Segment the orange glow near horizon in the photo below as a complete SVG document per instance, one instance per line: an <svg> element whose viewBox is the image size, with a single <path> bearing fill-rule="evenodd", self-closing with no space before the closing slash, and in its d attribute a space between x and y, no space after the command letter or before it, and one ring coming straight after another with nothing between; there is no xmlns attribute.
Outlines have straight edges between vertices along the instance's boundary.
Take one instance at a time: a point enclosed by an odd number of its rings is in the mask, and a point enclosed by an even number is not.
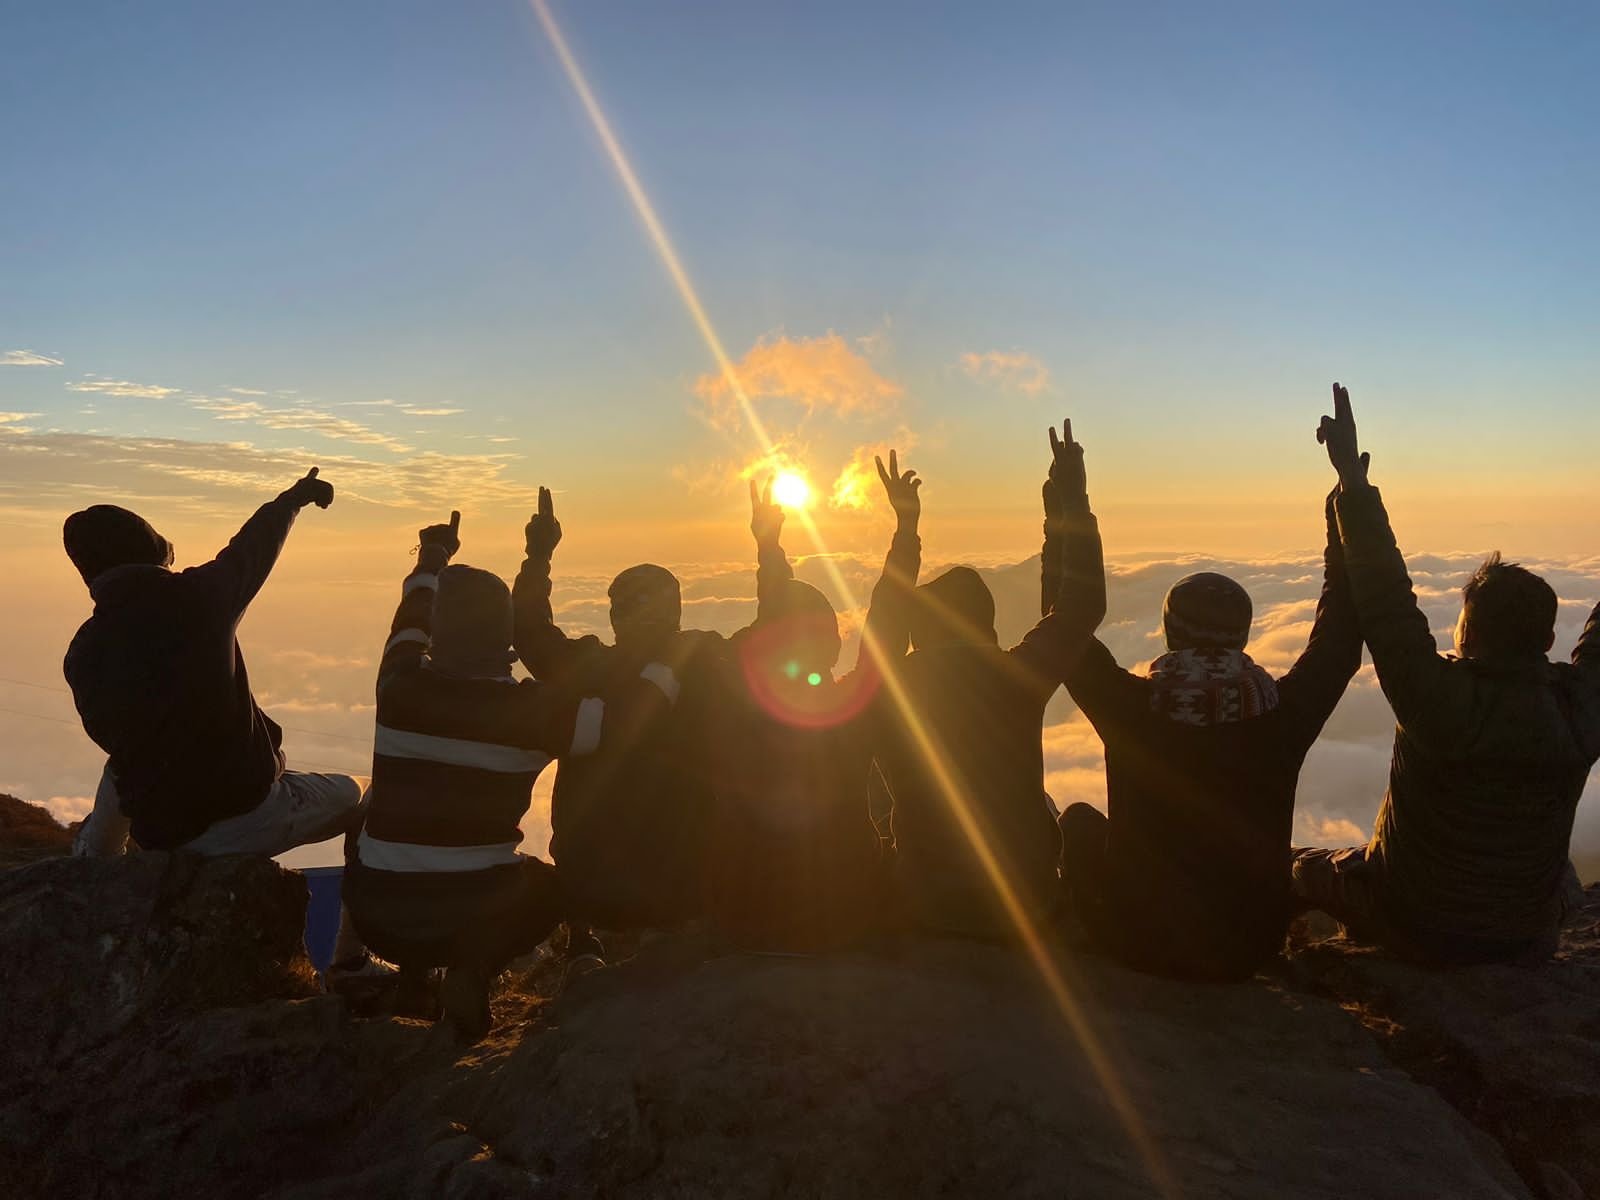
<svg viewBox="0 0 1600 1200"><path fill-rule="evenodd" d="M1176 1182L1141 1117L1120 1073L1068 984L1053 947L1017 895L936 744L922 724L888 653L871 638L863 638L862 652L870 654L880 671L886 688L906 722L1028 954L1074 1035L1107 1099L1145 1165L1154 1187L1166 1198L1179 1195ZM771 455L776 447L762 424L665 230L547 5L547 0L529 0L670 277L747 421L764 455ZM814 520L803 506L795 510L839 592L852 608L859 607L850 587L829 554Z"/></svg>

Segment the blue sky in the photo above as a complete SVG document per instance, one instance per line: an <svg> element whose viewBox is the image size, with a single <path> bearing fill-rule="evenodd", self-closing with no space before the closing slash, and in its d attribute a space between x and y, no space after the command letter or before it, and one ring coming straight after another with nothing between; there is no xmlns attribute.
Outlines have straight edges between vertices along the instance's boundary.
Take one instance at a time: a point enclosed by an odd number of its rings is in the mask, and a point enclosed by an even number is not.
<svg viewBox="0 0 1600 1200"><path fill-rule="evenodd" d="M964 512L983 509L985 488L1035 460L1038 430L1059 410L1073 412L1119 495L1164 497L1140 472L1177 480L1173 502L1206 474L1191 458L1249 458L1272 496L1321 469L1303 443L1332 377L1350 382L1380 461L1429 480L1462 466L1523 486L1587 472L1600 348L1600 247L1591 212L1600 188L1600 11L1589 5L1100 5L565 3L555 9L735 357L764 337L879 336L873 369L905 388L904 416ZM0 369L0 409L37 411L52 428L216 438L215 416L153 403L97 404L91 414L62 384L88 373L212 394L230 387L287 391L326 407L376 400L466 410L454 419L375 426L457 450L464 432L520 437L520 480L556 454L571 470L618 470L663 484L669 467L710 455L689 394L709 363L525 2L385 3L22 5L9 16L0 104L7 152L0 166L0 344L62 359L60 370ZM1023 401L982 387L953 367L963 352L1025 352L1049 370L1050 388ZM257 444L318 449L303 433L256 428Z"/></svg>
<svg viewBox="0 0 1600 1200"><path fill-rule="evenodd" d="M925 473L927 561L1017 561L1036 549L1044 427L1068 414L1088 446L1092 490L1112 558L1160 554L1162 580L1209 555L1263 580L1258 609L1285 647L1303 637L1329 470L1311 435L1335 377L1347 383L1406 550L1542 556L1576 626L1600 579L1594 484L1600 371L1600 7L1590 4L1240 4L554 3L554 10L787 462L809 471L822 496L889 444ZM685 312L526 0L115 4L27 1L7 7L0 51L0 551L12 650L0 724L0 787L81 813L101 766L58 688L60 654L87 605L58 543L61 516L92 500L123 500L176 536L181 564L209 555L254 505L318 462L341 499L304 520L242 632L262 701L289 726L295 765L359 769L370 733L370 665L417 527L459 506L471 560L510 573L534 484L553 484L566 529L556 596L570 622L600 621L609 574L646 556L679 569L700 619L734 621L750 590L741 476L765 462L747 427L726 421L712 358ZM1390 729L1380 695L1369 686L1346 701L1359 733L1332 739L1301 837L1334 836L1318 820L1360 824L1381 791ZM888 520L878 511L822 502L815 518L861 591L870 585ZM1058 799L1095 798L1099 762L1056 725L1046 738ZM1130 638L1158 616L1149 603L1116 617ZM1444 571L1427 593L1442 614L1455 603Z"/></svg>

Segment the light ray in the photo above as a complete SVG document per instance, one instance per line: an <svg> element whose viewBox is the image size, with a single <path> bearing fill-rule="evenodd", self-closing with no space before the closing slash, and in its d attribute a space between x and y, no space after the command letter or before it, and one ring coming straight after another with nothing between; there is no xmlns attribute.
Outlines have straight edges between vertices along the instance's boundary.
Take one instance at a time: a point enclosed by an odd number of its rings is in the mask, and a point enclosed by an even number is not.
<svg viewBox="0 0 1600 1200"><path fill-rule="evenodd" d="M1166 1198L1180 1195L1176 1183L1107 1050L1069 986L1047 938L1011 884L984 831L968 805L941 750L922 723L889 654L871 636L863 636L862 652L871 655L886 689L930 767L938 785L1029 956L1083 1052L1110 1105L1140 1155L1155 1187ZM772 454L775 445L755 411L730 358L652 204L545 1L529 0L636 212L693 321L741 409L764 454ZM796 513L840 595L852 609L859 605L829 552L814 520L803 507Z"/></svg>

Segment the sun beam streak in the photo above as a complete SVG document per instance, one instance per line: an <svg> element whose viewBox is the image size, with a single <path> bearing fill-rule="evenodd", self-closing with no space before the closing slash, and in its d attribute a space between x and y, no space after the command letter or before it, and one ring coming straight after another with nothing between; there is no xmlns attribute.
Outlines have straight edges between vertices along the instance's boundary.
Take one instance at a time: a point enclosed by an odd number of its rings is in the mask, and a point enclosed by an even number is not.
<svg viewBox="0 0 1600 1200"><path fill-rule="evenodd" d="M920 720L889 655L872 637L863 637L862 652L871 655L891 700L901 713L1001 903L1124 1129L1144 1162L1153 1184L1165 1198L1179 1195L1175 1181L1108 1052L1071 989L1049 941L1012 886L943 755ZM765 454L775 449L666 231L545 0L529 1L621 182L678 293ZM850 607L858 607L852 591L827 550L815 521L803 507L795 512L837 589Z"/></svg>

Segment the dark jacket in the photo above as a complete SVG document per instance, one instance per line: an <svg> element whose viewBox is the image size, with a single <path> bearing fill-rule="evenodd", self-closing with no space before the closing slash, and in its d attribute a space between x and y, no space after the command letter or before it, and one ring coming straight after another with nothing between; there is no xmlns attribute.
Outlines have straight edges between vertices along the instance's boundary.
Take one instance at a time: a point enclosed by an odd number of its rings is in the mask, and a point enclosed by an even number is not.
<svg viewBox="0 0 1600 1200"><path fill-rule="evenodd" d="M552 798L550 850L575 916L607 927L670 925L700 914L704 904L704 852L714 799L709 722L728 640L715 632L688 630L666 636L660 645L637 649L608 645L595 636L569 637L553 621L549 556L529 555L515 580L516 651L534 677L555 684L563 694L596 698L602 706L607 736L592 754L561 754ZM780 548L763 547L757 576L788 578L793 573ZM668 694L643 674L654 663L670 671Z"/></svg>
<svg viewBox="0 0 1600 1200"><path fill-rule="evenodd" d="M804 953L848 945L875 931L883 916L882 854L869 810L868 789L877 730L888 706L881 661L867 647L877 645L904 654L908 603L920 564L920 542L913 526L897 530L870 601L855 669L796 692L807 701L804 713L761 684L764 676L781 675L780 654L764 652L769 629L781 647L786 631L770 615L776 605L763 594L756 624L729 647L715 725L716 807L708 861L711 913L720 932L739 946Z"/></svg>
<svg viewBox="0 0 1600 1200"><path fill-rule="evenodd" d="M402 595L381 660L376 693L376 725L373 776L364 828L358 843L360 859L369 867L396 872L470 872L518 862L521 827L538 773L574 739L577 705L559 698L552 685L531 680L505 678L459 678L434 669L428 656L438 572L420 564L403 582Z"/></svg>
<svg viewBox="0 0 1600 1200"><path fill-rule="evenodd" d="M96 610L74 636L63 666L87 734L105 751L134 840L147 849L172 849L192 840L218 821L248 812L261 802L282 772L281 729L255 705L236 635L237 625L275 563L298 510L287 498L263 504L214 561L179 572L152 565L119 566L101 573L90 584Z"/></svg>
<svg viewBox="0 0 1600 1200"><path fill-rule="evenodd" d="M1014 928L990 869L997 870L1031 919L1046 917L1058 899L1059 836L1045 790L1041 736L1045 707L1097 624L1100 616L1060 599L1060 556L1046 552L1042 594L1048 597L1048 612L1016 647L1001 649L991 628L981 630L982 614L952 623L969 634L917 649L897 663L904 704L886 704L877 758L893 800L892 821L897 882L912 919L925 926L980 936L1003 934ZM890 652L897 658L906 651L903 638Z"/></svg>
<svg viewBox="0 0 1600 1200"><path fill-rule="evenodd" d="M1548 935L1560 912L1560 880L1565 868L1575 810L1592 766L1600 756L1600 608L1592 614L1569 664L1549 663L1541 654L1507 661L1464 660L1440 654L1416 598L1377 488L1363 486L1340 494L1336 509L1362 630L1397 723L1389 784L1368 853L1382 872L1385 915L1423 949L1442 949L1453 957L1496 957Z"/></svg>
<svg viewBox="0 0 1600 1200"><path fill-rule="evenodd" d="M1360 637L1330 503L1323 587L1308 645L1291 670L1277 682L1279 707L1241 722L1201 726L1178 723L1152 707L1152 682L1119 667L1097 638L1064 676L1068 691L1105 743L1108 802L1106 923L1116 943L1106 948L1130 964L1159 973L1216 978L1245 977L1281 949L1289 917L1290 848L1297 783L1303 760L1360 664ZM1063 542L1071 588L1098 589L1103 612L1104 574L1099 528L1085 501Z"/></svg>

